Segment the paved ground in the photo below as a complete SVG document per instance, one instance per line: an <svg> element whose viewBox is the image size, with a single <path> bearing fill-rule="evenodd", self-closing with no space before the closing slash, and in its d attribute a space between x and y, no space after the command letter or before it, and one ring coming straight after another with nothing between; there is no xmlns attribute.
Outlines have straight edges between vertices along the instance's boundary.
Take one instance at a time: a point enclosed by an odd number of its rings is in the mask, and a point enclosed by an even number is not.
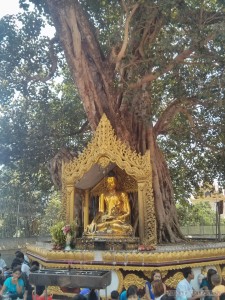
<svg viewBox="0 0 225 300"><path fill-rule="evenodd" d="M8 266L10 267L13 259L14 259L15 255L15 253L16 249L12 250L1 250L1 259L2 257L5 261L7 265Z"/></svg>

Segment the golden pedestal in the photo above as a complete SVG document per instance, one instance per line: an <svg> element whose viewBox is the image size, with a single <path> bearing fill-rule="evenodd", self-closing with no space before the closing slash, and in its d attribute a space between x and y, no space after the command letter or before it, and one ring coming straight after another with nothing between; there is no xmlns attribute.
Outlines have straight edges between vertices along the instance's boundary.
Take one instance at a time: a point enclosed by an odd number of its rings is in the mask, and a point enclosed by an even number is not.
<svg viewBox="0 0 225 300"><path fill-rule="evenodd" d="M60 268L58 269L72 268L88 270L112 270L114 278L114 286L109 287L109 289L116 289L120 292L129 285L134 284L144 291L145 282L149 280L151 272L156 269L160 270L162 274L164 282L168 289L175 289L178 281L182 279L181 269L185 267L192 267L195 273L195 278L200 273L202 267L210 267L215 268L220 275L225 279L225 243L187 243L178 245L160 245L156 246L156 250L151 251L123 250L118 250L114 249L102 251L98 250L87 250L59 251L54 251L31 245L27 246L27 253L30 259L39 261L43 268ZM60 294L60 287L51 288ZM104 298L104 293L102 297Z"/></svg>
<svg viewBox="0 0 225 300"><path fill-rule="evenodd" d="M96 235L89 236L85 236L82 238L76 240L76 246L78 249L91 250L137 250L138 248L139 242L139 238L135 237L128 237L126 236L122 237L122 236L118 237L118 238L106 235L104 236L103 234L99 235L94 234Z"/></svg>

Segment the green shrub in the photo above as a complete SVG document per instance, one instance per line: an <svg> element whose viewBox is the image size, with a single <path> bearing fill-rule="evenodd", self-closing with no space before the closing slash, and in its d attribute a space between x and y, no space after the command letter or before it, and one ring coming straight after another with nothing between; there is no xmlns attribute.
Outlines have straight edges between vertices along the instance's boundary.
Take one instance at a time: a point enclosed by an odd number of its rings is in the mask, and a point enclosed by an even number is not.
<svg viewBox="0 0 225 300"><path fill-rule="evenodd" d="M50 233L52 237L52 240L56 246L64 247L66 242L66 236L64 234L62 229L65 225L64 221L61 221L51 227L50 229Z"/></svg>

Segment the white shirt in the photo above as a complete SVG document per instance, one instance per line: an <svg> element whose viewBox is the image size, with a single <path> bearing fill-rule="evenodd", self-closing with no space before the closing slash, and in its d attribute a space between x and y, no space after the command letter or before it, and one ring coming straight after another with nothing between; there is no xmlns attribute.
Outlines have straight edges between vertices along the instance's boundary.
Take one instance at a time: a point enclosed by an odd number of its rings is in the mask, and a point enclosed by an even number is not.
<svg viewBox="0 0 225 300"><path fill-rule="evenodd" d="M1 271L5 266L6 268L6 264L5 262L1 257L0 259L0 267Z"/></svg>
<svg viewBox="0 0 225 300"><path fill-rule="evenodd" d="M27 264L23 262L21 266L21 270L24 274L25 272L28 277L29 277L30 272L30 268Z"/></svg>
<svg viewBox="0 0 225 300"><path fill-rule="evenodd" d="M192 297L193 293L193 289L191 284L188 282L186 278L185 278L179 282L176 288L176 300L187 300L187 299Z"/></svg>

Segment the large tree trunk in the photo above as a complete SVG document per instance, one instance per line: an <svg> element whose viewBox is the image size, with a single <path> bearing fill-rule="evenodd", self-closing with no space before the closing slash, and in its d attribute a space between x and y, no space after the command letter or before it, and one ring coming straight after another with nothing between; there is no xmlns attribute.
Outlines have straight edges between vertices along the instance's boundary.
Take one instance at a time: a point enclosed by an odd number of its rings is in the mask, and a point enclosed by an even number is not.
<svg viewBox="0 0 225 300"><path fill-rule="evenodd" d="M154 131L150 128L149 132L151 160L152 164L153 180L153 185L155 204L157 219L157 226L158 242L177 242L184 238L180 230L175 206L173 189L170 175L166 161L164 156L162 152L156 142L154 135Z"/></svg>
<svg viewBox="0 0 225 300"><path fill-rule="evenodd" d="M153 172L153 187L158 228L158 241L176 242L183 237L179 229L174 200L172 185L166 162L156 142L156 138L153 128L142 119L137 117L136 113L128 112L126 107L121 108L121 101L122 93L114 88L113 83L115 72L115 64L104 58L89 22L77 1L62 2L55 0L48 0L49 7L60 39L75 83L78 88L88 119L93 130L97 127L99 120L104 112L110 121L118 137L132 148L143 154L148 149L150 149Z"/></svg>

